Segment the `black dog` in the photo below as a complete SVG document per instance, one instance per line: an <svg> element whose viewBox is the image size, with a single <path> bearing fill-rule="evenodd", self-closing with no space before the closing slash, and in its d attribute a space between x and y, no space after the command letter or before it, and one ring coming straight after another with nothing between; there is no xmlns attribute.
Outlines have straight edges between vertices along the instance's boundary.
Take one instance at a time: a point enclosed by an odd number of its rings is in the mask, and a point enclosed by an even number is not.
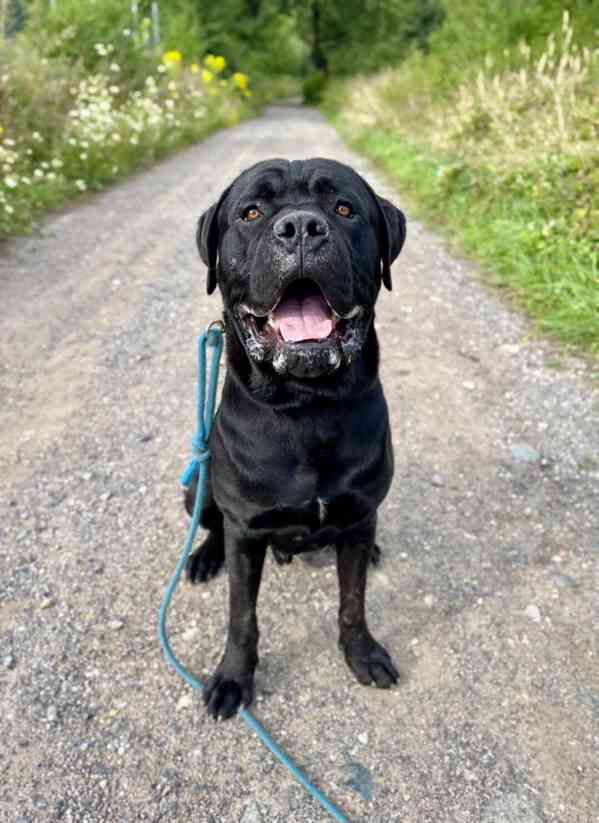
<svg viewBox="0 0 599 823"><path fill-rule="evenodd" d="M378 555L375 539L377 509L389 489L394 467L387 408L378 374L378 346L374 325L374 308L381 282L391 289L390 266L401 250L405 237L405 215L377 194L350 168L332 160L285 161L264 161L241 174L199 221L197 239L200 254L208 269L208 294L221 287L226 331L227 371L221 402L210 439L212 458L210 470L211 488L200 521L209 534L189 560L188 573L192 581L204 581L217 573L225 558L229 575L230 621L225 653L203 696L210 714L226 719L252 700L258 641L256 604L266 550L270 544L279 562L289 562L293 555L329 545L336 548L340 592L339 641L348 664L361 684L388 688L399 676L386 650L370 635L364 614L367 564ZM196 490L193 485L186 494L186 509L192 511Z"/></svg>

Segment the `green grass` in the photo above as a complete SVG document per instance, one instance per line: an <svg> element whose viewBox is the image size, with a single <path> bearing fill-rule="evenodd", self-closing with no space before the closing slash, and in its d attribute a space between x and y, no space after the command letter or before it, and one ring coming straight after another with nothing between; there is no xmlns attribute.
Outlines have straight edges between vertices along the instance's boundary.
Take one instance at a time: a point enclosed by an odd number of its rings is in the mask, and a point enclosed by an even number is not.
<svg viewBox="0 0 599 823"><path fill-rule="evenodd" d="M577 196L576 174L568 170L566 162L554 170L547 200L533 193L541 170L530 170L526 177L520 172L501 176L491 169L471 168L462 162L442 157L393 133L378 129L366 129L356 136L341 124L341 132L357 149L366 154L394 178L411 200L418 214L444 227L461 249L481 262L489 271L488 282L507 290L510 296L534 318L542 331L595 355L599 355L599 276L597 246L592 238L584 239L573 236L569 199ZM563 200L556 203L552 195L559 184L564 189ZM545 228L552 220L553 224L549 232Z"/></svg>
<svg viewBox="0 0 599 823"><path fill-rule="evenodd" d="M442 225L459 248L482 263L491 281L535 319L539 329L580 350L599 357L599 121L596 90L599 79L599 49L592 47L592 33L599 16L577 2L574 19L555 2L512 5L509 19L497 20L498 4L446 1L447 17L443 26L431 36L429 53L414 53L400 65L371 75L330 84L325 92L324 109L348 140L392 175L423 217ZM472 29L485 34L465 63L456 33Z"/></svg>

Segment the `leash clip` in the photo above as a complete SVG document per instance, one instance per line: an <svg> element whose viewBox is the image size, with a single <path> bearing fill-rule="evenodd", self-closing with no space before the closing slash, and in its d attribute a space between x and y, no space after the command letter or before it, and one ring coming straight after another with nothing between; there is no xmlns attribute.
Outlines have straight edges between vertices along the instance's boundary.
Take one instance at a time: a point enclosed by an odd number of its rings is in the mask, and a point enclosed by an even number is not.
<svg viewBox="0 0 599 823"><path fill-rule="evenodd" d="M223 336L226 330L224 321L222 319L218 319L212 321L207 328L207 340L212 342L213 335L210 333L217 329ZM211 342L212 346L216 343Z"/></svg>

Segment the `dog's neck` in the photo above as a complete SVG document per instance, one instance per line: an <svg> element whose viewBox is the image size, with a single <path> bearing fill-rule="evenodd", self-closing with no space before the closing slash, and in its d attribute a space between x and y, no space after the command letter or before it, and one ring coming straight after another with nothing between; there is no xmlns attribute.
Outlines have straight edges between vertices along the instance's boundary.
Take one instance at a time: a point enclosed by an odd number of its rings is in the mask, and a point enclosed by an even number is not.
<svg viewBox="0 0 599 823"><path fill-rule="evenodd" d="M379 346L374 326L374 315L360 354L351 364L342 366L339 370L330 375L317 378L305 379L279 375L270 364L258 364L250 358L238 336L233 321L225 314L227 370L226 378L229 390L242 393L248 400L280 410L309 407L313 403L329 400L336 403L347 402L367 394L378 385Z"/></svg>

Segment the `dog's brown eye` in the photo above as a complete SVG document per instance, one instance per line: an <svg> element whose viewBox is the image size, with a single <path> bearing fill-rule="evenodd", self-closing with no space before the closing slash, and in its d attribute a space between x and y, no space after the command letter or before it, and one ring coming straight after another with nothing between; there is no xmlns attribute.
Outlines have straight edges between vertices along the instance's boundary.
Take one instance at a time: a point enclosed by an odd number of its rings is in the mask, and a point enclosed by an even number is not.
<svg viewBox="0 0 599 823"><path fill-rule="evenodd" d="M243 215L243 219L247 221L253 221L257 219L262 215L262 211L256 206L251 206L245 210Z"/></svg>
<svg viewBox="0 0 599 823"><path fill-rule="evenodd" d="M343 217L349 217L353 214L351 207L347 204L343 203L339 203L335 208L336 213Z"/></svg>

